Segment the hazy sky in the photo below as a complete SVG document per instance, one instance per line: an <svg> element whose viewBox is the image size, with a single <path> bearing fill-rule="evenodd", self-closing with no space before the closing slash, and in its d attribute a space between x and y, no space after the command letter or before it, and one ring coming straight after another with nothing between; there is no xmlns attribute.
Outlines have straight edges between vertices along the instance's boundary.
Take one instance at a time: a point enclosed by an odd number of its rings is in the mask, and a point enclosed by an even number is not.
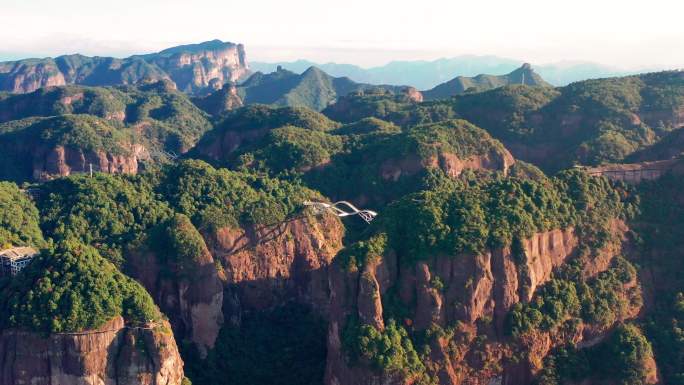
<svg viewBox="0 0 684 385"><path fill-rule="evenodd" d="M538 63L565 61L592 61L628 68L645 67L684 68L684 0L621 1L603 0L520 0L516 1L470 0L336 0L207 0L191 1L169 0L0 0L0 61L30 56L53 56L66 53L118 56L155 51L174 45L216 39L245 43L249 60L266 61L304 59L353 63L366 66L382 64L391 60L432 59L466 54L503 56Z"/></svg>

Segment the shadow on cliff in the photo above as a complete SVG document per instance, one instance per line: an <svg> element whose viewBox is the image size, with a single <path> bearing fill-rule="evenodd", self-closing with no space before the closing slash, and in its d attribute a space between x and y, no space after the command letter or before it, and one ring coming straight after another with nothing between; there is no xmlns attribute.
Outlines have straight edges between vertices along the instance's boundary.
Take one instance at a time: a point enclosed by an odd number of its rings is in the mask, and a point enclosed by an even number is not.
<svg viewBox="0 0 684 385"><path fill-rule="evenodd" d="M160 247L132 247L127 255L128 271L146 287L160 307L169 317L185 363L187 376L196 384L322 384L326 358L326 323L323 319L329 305L328 269L341 246L344 229L335 215L312 216L303 213L272 225L244 225L240 227L208 228L197 229L186 219L180 218L152 243ZM174 237L198 245L192 260L172 258L181 251L168 246L177 243Z"/></svg>
<svg viewBox="0 0 684 385"><path fill-rule="evenodd" d="M296 285L284 285L273 279L260 279L226 287L224 294L224 317L226 321L220 331L213 348L209 349L204 360L194 344L182 342L180 348L185 364L185 373L194 385L319 385L323 383L327 352L326 339L327 323L319 311L301 299L301 292ZM255 300L249 293L264 288L279 291L266 301L278 305L265 308L256 308L244 305L239 299ZM259 307L264 298L257 298Z"/></svg>

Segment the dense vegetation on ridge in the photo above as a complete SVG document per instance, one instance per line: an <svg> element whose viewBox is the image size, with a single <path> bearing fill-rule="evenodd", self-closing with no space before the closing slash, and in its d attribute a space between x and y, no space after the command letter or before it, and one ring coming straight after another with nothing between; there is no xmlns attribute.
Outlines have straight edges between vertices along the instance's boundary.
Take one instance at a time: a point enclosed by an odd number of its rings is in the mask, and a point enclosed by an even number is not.
<svg viewBox="0 0 684 385"><path fill-rule="evenodd" d="M197 263L192 260L207 247L195 227L211 232L220 227L279 223L299 210L302 201L316 196L314 192L292 184L250 174L215 169L202 161L187 161L145 175L128 177L98 174L94 177L78 176L59 179L41 185L36 192L38 210L14 184L2 182L0 200L4 206L2 227L3 245L25 245L40 246L44 244L41 230L57 244L46 250L20 278L2 282L7 318L2 322L3 327L19 326L44 332L75 331L98 327L116 315L122 315L132 323L158 318L144 289L123 276L116 267L124 270L126 249L150 238L151 244L175 265L180 273L191 271ZM75 298L62 303L60 298L69 298L71 292L91 296L88 301ZM39 281L46 285L31 291L32 284ZM62 291L54 291L58 285Z"/></svg>
<svg viewBox="0 0 684 385"><path fill-rule="evenodd" d="M48 161L46 153L58 146L79 150L85 153L102 153L111 156L121 155L131 158L134 144L143 146L142 161L148 158L156 162L166 160L166 153L180 154L190 149L211 126L208 115L197 108L186 95L174 90L168 83L160 82L136 86L98 87L71 86L44 88L28 94L8 95L0 100L0 144L5 150L0 155L0 176L6 179L21 181L30 179L35 164Z"/></svg>
<svg viewBox="0 0 684 385"><path fill-rule="evenodd" d="M502 144L489 136L485 131L463 120L448 120L438 123L420 125L404 129L377 118L364 119L350 124L340 125L319 114L300 109L254 106L247 107L230 114L200 141L193 155L207 154L204 159L239 169L249 169L279 177L299 179L333 199L356 199L361 192L371 204L384 204L418 188L429 174L428 170L439 166L438 159L443 156L453 156L464 161L478 155L492 163L492 167L504 171L504 163L508 153ZM223 148L220 153L216 153L215 143L228 140L235 141L234 148Z"/></svg>
<svg viewBox="0 0 684 385"><path fill-rule="evenodd" d="M39 214L37 209L27 196L12 182L0 182L0 249L4 249L12 246L43 246L44 240L39 224Z"/></svg>
<svg viewBox="0 0 684 385"><path fill-rule="evenodd" d="M293 184L255 175L214 168L202 161L190 160L143 175L128 177L99 174L95 177L79 176L54 180L41 185L38 203L43 231L56 240L76 238L88 244L96 245L102 254L120 268L125 262L123 255L127 245L139 239L154 227L171 218L174 212L188 216L199 229L212 230L223 227L235 227L241 224L267 225L280 222L297 211L303 201L315 195L312 191Z"/></svg>
<svg viewBox="0 0 684 385"><path fill-rule="evenodd" d="M553 385L562 383L566 381L581 381L586 379L615 381L621 385L633 385L645 383L652 370L648 366L653 357L651 345L645 337L639 327L633 324L624 324L619 326L608 340L594 347L577 350L572 346L560 347L545 359L544 368L539 377L538 385Z"/></svg>
<svg viewBox="0 0 684 385"><path fill-rule="evenodd" d="M103 256L120 268L123 264L123 248L153 226L170 215L171 211L167 204L156 199L151 186L145 179L138 177L129 178L117 177L105 174L99 174L94 178L79 176L55 180L42 185L37 203L40 213L43 232L58 240L76 238L89 245L96 245Z"/></svg>
<svg viewBox="0 0 684 385"><path fill-rule="evenodd" d="M681 272L684 267L684 261L681 257L681 251L684 244L684 203L684 181L680 176L668 175L657 181L646 183L639 187L641 198L641 214L634 223L635 231L640 235L640 262L645 270L650 271L659 278L654 288L655 307L647 319L645 331L652 343L659 369L662 373L665 382L673 384L684 384L684 281Z"/></svg>
<svg viewBox="0 0 684 385"><path fill-rule="evenodd" d="M282 307L254 314L247 314L240 327L223 327L215 347L204 361L195 356L186 362L186 373L193 379L194 383L225 385L252 384L256 385L287 384L320 384L324 375L326 350L325 341L326 325L322 319L312 311L303 306L295 304L288 304Z"/></svg>
<svg viewBox="0 0 684 385"><path fill-rule="evenodd" d="M40 332L46 334L60 332L75 332L99 328L114 317L120 315L130 324L142 325L150 321L161 321L161 315L151 297L139 283L121 273L114 265L103 259L95 249L73 240L68 240L58 244L53 248L45 251L24 270L20 276L8 282L2 282L0 301L0 328L16 327Z"/></svg>
<svg viewBox="0 0 684 385"><path fill-rule="evenodd" d="M405 126L438 121L454 117L463 118L483 128L510 148L517 157L534 163L546 170L556 171L575 164L598 164L604 162L618 162L635 152L655 143L673 129L683 125L678 110L684 101L684 76L679 70L618 78L589 80L575 83L557 89L514 85L483 92L469 93L445 100L422 103L418 105L396 96L376 93L353 93L323 112L334 120L352 121L367 117L375 117Z"/></svg>
<svg viewBox="0 0 684 385"><path fill-rule="evenodd" d="M436 255L448 255L454 257L464 254L477 254L488 248L507 246L540 232L576 226L590 246L596 248L608 240L608 220L629 214L633 209L630 202L622 202L618 193L605 179L590 177L580 171L568 171L545 181L522 180L514 178L474 179L454 182L442 175L437 177L432 188L406 196L388 206L382 216L374 225L374 232L378 234L384 233L387 239L386 246L396 251L403 262L408 263ZM373 250L373 254L343 252L343 261L349 268L358 269L370 258L383 256L385 250ZM409 223L401 218L413 218Z"/></svg>
<svg viewBox="0 0 684 385"><path fill-rule="evenodd" d="M625 286L636 280L636 270L630 262L620 257L616 258L611 268L594 279L587 280L582 277L582 261L611 241L610 218L629 219L635 215L635 201L631 198L624 200L623 194L605 179L590 177L579 171L566 171L552 178L537 181L526 179L506 178L451 180L443 176L436 178L427 190L405 196L388 206L367 232L366 238L348 246L337 255L340 265L349 272L362 272L367 264L377 262L390 253L397 256L400 264L408 268L418 261L438 258L462 259L492 249L510 247L517 261L517 268L524 272L525 253L521 248L521 242L536 233L573 226L580 238L582 254L559 271L555 277L537 289L531 302L516 304L507 316L505 330L512 339L521 338L524 334L577 325L574 320L605 329L626 317L627 308L642 301L638 291L623 292ZM383 332L349 317L343 336L345 348L352 362L362 358L378 369L389 372L403 371L406 375L422 378L420 383L431 383L422 362L426 356L419 353L425 350L420 333L398 323L411 313L411 304L393 302L383 313L387 327ZM438 277L431 282L438 290L443 286ZM529 289L522 285L522 290L528 293Z"/></svg>
<svg viewBox="0 0 684 385"><path fill-rule="evenodd" d="M166 319L143 286L131 278L139 262L154 254L149 273L171 278L169 287L150 289L183 292L198 274L200 264L213 272L224 320L214 346L201 353L183 333L176 333L188 376L197 384L321 384L326 368L326 343L339 343L348 368L376 379L396 378L423 385L443 382L435 356L441 353L476 367L494 378L518 364L538 363L531 380L540 385L591 382L631 385L650 383L684 384L684 258L684 203L682 175L669 174L634 186L591 175L570 166L672 158L682 153L684 73L668 72L577 82L561 88L511 85L481 92L472 89L452 98L418 103L405 94L354 86L311 69L301 76L284 71L253 76L237 90L247 103L264 102L209 116L166 82L110 87L69 86L44 88L27 95L0 94L0 180L0 204L0 247L33 246L42 253L16 277L0 277L0 329L16 328L45 334L97 329L118 315L134 326ZM379 213L369 226L357 217L342 219L343 249L317 268L326 278L298 277L305 285L291 289L306 299L306 285L320 285L332 297L332 280L342 278L351 295L336 327L327 326L328 309L288 300L273 307L243 310L240 296L261 286L288 286L290 282L258 277L251 265L243 272L224 262L230 243L252 252L260 232L270 230L293 250L269 250L242 263L258 265L272 256L294 275L323 248L319 234L292 234L278 226L298 217L307 219L298 231L306 233L312 213L302 203L309 200L328 201L346 200ZM424 265L463 261L503 250L510 254L509 275L515 275L515 301L500 314L487 313L475 320L416 327L417 289L446 300L447 285L435 271L418 289L416 276L388 288L389 276ZM134 143L154 151L182 153L181 159L155 159L156 154L133 175L98 173L73 175L21 186L14 183L31 180L35 153L58 146L125 156ZM578 246L542 280L530 266L524 243L538 233L571 229ZM361 288L374 287L373 306L380 306L381 328L362 318ZM458 291L469 294L476 279L486 279L485 286L510 277L476 277L474 272L459 268L459 274L472 274ZM445 313L466 306L458 300L438 304ZM549 353L530 351L542 336ZM234 273L247 277L244 285L233 284ZM162 309L186 308L172 299ZM167 313L169 319L193 316ZM376 262L388 263L375 273ZM492 266L484 275L499 274ZM283 91L274 97L269 87Z"/></svg>

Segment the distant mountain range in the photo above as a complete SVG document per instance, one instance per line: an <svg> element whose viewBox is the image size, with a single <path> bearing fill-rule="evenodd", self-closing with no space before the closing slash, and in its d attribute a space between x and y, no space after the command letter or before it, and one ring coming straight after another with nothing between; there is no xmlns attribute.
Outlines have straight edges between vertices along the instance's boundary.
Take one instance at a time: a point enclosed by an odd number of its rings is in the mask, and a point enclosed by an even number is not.
<svg viewBox="0 0 684 385"><path fill-rule="evenodd" d="M407 91L410 87L389 85L375 85L355 82L347 77L333 77L317 67L311 67L300 74L277 67L275 72L267 74L257 72L237 87L237 93L245 104L266 104L278 106L307 107L316 110L321 110L335 101L340 96L344 96L352 92L381 88L392 93Z"/></svg>
<svg viewBox="0 0 684 385"><path fill-rule="evenodd" d="M161 80L170 81L178 90L192 95L197 104L210 113L232 109L247 104L266 104L280 106L304 106L319 111L348 93L380 88L391 93L408 93L411 100L448 98L469 91L482 91L512 84L540 85L544 86L561 85L588 78L624 75L622 71L591 63L535 66L536 73L529 64L523 64L515 60L490 56L463 56L432 61L395 61L383 66L366 69L354 65L330 63L318 64L303 60L286 63L247 63L245 47L241 44L213 40L201 43L177 46L155 53L131 56L123 59L110 57L90 57L77 54L48 58L0 62L0 90L15 93L28 93L44 87L65 85L108 86L148 83Z"/></svg>
<svg viewBox="0 0 684 385"><path fill-rule="evenodd" d="M492 75L482 74L472 77L459 76L422 93L425 100L443 99L462 94L466 92L479 92L514 84L521 84L533 86L552 86L533 70L530 64L526 63L519 68L505 75Z"/></svg>
<svg viewBox="0 0 684 385"><path fill-rule="evenodd" d="M256 72L242 83L225 87L205 97L195 98L195 103L207 112L214 115L243 105L256 104L264 104L276 106L305 107L318 111L322 110L342 97L355 92L386 93L400 95L414 101L445 99L468 92L479 92L514 84L523 84L531 86L552 86L545 81L527 63L506 75L480 75L473 77L458 76L431 89L421 92L411 86L379 85L356 82L347 77L333 77L317 67L310 67L300 74L285 69L279 66L275 71L267 74Z"/></svg>
<svg viewBox="0 0 684 385"><path fill-rule="evenodd" d="M264 62L250 62L251 70L265 72L273 72L279 66L292 71L300 73L312 66L316 66L331 75L339 77L345 76L355 81L376 84L407 84L422 90L430 89L457 76L473 77L482 74L506 74L520 67L523 61L492 56L474 56L469 55L428 61L394 61L382 66L366 68L350 64L327 63L323 64L304 60L289 62L268 63ZM554 86L562 86L579 80L627 75L644 71L626 71L600 64L585 62L570 62L534 66L539 75Z"/></svg>
<svg viewBox="0 0 684 385"><path fill-rule="evenodd" d="M143 81L172 80L179 90L192 94L209 92L221 88L222 84L240 79L249 74L244 45L214 40L202 43L173 47L153 54L137 55L122 59L110 57L90 57L77 54L60 56L55 58L27 59L0 63L0 91L19 93L31 92L42 87L72 84L98 86L134 84Z"/></svg>

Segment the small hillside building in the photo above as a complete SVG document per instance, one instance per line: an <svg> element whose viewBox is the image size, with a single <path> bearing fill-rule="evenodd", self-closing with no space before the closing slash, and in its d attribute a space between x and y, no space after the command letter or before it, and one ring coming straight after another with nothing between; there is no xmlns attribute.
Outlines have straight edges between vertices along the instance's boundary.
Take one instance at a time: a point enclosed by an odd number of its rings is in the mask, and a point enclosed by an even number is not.
<svg viewBox="0 0 684 385"><path fill-rule="evenodd" d="M14 276L30 263L33 258L39 253L31 247L15 247L10 249L0 250L0 276Z"/></svg>

